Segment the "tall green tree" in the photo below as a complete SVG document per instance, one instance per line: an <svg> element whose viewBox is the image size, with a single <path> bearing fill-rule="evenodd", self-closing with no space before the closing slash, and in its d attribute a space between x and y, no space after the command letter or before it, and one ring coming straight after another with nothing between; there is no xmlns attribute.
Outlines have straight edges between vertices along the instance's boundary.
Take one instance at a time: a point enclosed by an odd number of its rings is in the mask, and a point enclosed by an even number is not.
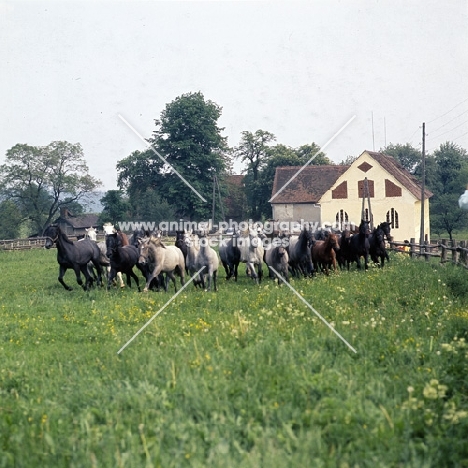
<svg viewBox="0 0 468 468"><path fill-rule="evenodd" d="M409 172L413 174L418 166L420 165L422 156L420 151L415 148L409 143L404 144L393 144L391 143L385 147L380 149L380 152L391 156L399 162L401 166Z"/></svg>
<svg viewBox="0 0 468 468"><path fill-rule="evenodd" d="M20 211L15 203L11 200L5 200L0 203L0 239L13 239L18 238L20 234L21 226L24 220Z"/></svg>
<svg viewBox="0 0 468 468"><path fill-rule="evenodd" d="M149 189L156 191L159 197L173 207L178 217L186 217L192 219L205 219L210 217L213 181L215 174L221 182L230 168L230 162L226 140L221 134L223 130L218 124L222 109L216 103L205 99L201 92L182 95L166 105L158 120L155 120L156 129L149 141L155 151L149 149L144 152L135 152L129 157L117 164L119 187L126 190L133 206L136 197L141 196ZM172 170L174 169L188 182L189 186ZM192 189L196 190L206 201L202 200Z"/></svg>
<svg viewBox="0 0 468 468"><path fill-rule="evenodd" d="M454 231L468 227L468 213L458 207L458 198L465 191L468 181L468 154L466 150L457 145L452 142L446 142L434 151L433 155L426 159L433 161L430 166L430 171L431 181L428 186L434 194L431 200L431 230L438 233L447 232L452 241Z"/></svg>
<svg viewBox="0 0 468 468"><path fill-rule="evenodd" d="M312 158L313 158L309 165L332 165L333 163L321 150L320 152L320 147L314 143L310 144L302 145L294 150L298 157L300 158L301 164L306 164Z"/></svg>
<svg viewBox="0 0 468 468"><path fill-rule="evenodd" d="M272 215L271 203L269 201L272 195L273 185L277 167L284 166L301 166L306 163L310 156L306 159L298 154L298 151L285 145L279 144L269 149L269 156L267 162L260 173L258 182L256 187L255 196L257 201L258 211L257 215L258 219L270 219Z"/></svg>
<svg viewBox="0 0 468 468"><path fill-rule="evenodd" d="M55 141L44 147L36 147L23 144L17 144L6 152L6 163L0 166L0 192L6 197L14 201L25 216L31 220L37 233L41 233L57 214L62 206L85 199L88 194L100 186L101 182L90 175L80 144L72 144L65 141Z"/></svg>
<svg viewBox="0 0 468 468"><path fill-rule="evenodd" d="M177 220L177 211L175 206L168 203L166 199L162 198L159 192L151 188L144 188L138 195L133 197L133 202L131 210L133 220L155 222L159 223L162 221L170 221Z"/></svg>
<svg viewBox="0 0 468 468"><path fill-rule="evenodd" d="M101 204L103 205L103 209L100 215L100 225L109 222L115 225L120 221L126 221L130 215L131 207L129 201L121 190L108 190L100 200Z"/></svg>
<svg viewBox="0 0 468 468"><path fill-rule="evenodd" d="M259 129L254 133L247 131L243 131L241 134L241 140L239 145L232 150L235 157L243 162L247 163L247 172L251 173L253 182L258 181L260 169L266 164L269 157L269 150L272 142L276 141L275 135L267 131Z"/></svg>

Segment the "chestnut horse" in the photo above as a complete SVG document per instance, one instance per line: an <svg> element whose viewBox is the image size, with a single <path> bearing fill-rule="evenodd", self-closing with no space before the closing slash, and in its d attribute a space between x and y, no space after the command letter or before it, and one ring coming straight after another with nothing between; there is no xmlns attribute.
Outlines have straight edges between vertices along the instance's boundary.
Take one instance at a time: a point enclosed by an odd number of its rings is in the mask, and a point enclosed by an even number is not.
<svg viewBox="0 0 468 468"><path fill-rule="evenodd" d="M330 233L326 236L326 240L320 240L316 241L312 248L312 259L314 266L315 271L318 271L319 267L323 270L325 270L325 274L329 276L329 268L337 269L336 256L336 251L340 249L337 237L335 233Z"/></svg>

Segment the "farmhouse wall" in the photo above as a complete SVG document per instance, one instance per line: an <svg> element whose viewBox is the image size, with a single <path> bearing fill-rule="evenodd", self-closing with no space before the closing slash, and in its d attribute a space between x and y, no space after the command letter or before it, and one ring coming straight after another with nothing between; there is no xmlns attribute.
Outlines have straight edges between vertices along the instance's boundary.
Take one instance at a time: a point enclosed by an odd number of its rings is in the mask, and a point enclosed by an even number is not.
<svg viewBox="0 0 468 468"><path fill-rule="evenodd" d="M340 176L332 187L320 199L322 210L322 220L334 222L339 211L343 210L348 216L350 222L360 223L362 208L362 194L361 187L366 176L369 182L369 187L373 186L373 195L370 199L374 225L387 220L387 214L397 221L392 228L392 234L395 239L403 240L413 238L419 239L421 201L403 185L396 177L381 166L368 152L364 152L359 158L354 161L346 172ZM332 194L336 188L342 186L346 182L348 198L333 199ZM429 200L425 199L425 234L430 240L429 209ZM364 207L368 207L366 199Z"/></svg>
<svg viewBox="0 0 468 468"><path fill-rule="evenodd" d="M317 222L321 223L321 210L319 205L300 203L291 203L289 204L272 204L273 219L290 222L295 221L299 222L302 220L312 222Z"/></svg>

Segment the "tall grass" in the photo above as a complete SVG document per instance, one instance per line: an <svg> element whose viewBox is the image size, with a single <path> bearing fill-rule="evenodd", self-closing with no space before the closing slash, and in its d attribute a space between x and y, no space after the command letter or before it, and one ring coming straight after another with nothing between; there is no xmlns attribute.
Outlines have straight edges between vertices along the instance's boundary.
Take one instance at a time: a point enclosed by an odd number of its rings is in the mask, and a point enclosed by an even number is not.
<svg viewBox="0 0 468 468"><path fill-rule="evenodd" d="M292 286L358 350L355 355L287 288L267 281L256 287L241 271L238 283L220 282L219 293L207 293L188 287L120 354L116 353L172 296L168 293L139 293L134 289L93 290L88 293L78 288L70 271L65 278L76 287L72 292L65 291L56 279L58 270L54 252L42 250L26 252L0 252L2 283L0 291L1 360L0 379L0 466L192 467L323 467L468 466L468 351L467 272L449 265L440 266L395 255L383 270L341 272L306 280L294 280Z"/></svg>

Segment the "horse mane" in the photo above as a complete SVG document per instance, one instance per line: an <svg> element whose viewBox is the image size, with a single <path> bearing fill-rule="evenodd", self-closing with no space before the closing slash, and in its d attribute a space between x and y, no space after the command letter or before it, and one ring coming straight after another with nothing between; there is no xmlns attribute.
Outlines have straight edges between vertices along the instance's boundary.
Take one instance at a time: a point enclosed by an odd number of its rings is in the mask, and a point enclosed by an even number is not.
<svg viewBox="0 0 468 468"><path fill-rule="evenodd" d="M69 239L65 232L62 231L60 227L61 226L56 225L57 229L57 231L58 235L62 237L63 240L69 244L73 245L73 241Z"/></svg>

